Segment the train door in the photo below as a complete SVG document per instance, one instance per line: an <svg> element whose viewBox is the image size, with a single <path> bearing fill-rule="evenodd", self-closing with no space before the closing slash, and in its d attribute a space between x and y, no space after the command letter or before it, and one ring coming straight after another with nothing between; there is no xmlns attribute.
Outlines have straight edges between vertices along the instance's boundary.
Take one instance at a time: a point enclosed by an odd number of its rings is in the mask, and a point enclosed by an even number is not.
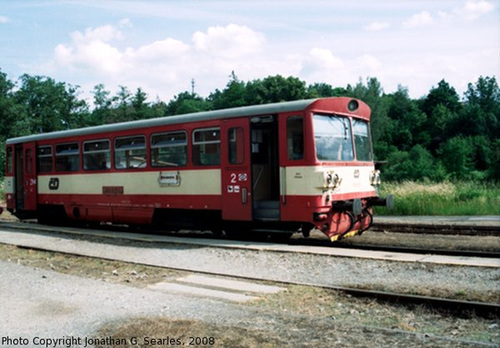
<svg viewBox="0 0 500 348"><path fill-rule="evenodd" d="M267 116L251 118L252 166L253 180L252 184L253 192L253 207L254 219L264 221L275 221L280 219L280 179L279 174L278 125L276 116L271 115Z"/></svg>
<svg viewBox="0 0 500 348"><path fill-rule="evenodd" d="M35 143L23 143L25 144L16 145L15 149L16 155L15 179L16 207L17 211L35 211L37 208L37 186L36 163L36 148Z"/></svg>
<svg viewBox="0 0 500 348"><path fill-rule="evenodd" d="M252 193L251 162L249 132L249 123L248 119L236 119L223 121L221 132L222 151L221 152L222 159L221 163L222 173L222 208L224 220L247 221L252 220Z"/></svg>

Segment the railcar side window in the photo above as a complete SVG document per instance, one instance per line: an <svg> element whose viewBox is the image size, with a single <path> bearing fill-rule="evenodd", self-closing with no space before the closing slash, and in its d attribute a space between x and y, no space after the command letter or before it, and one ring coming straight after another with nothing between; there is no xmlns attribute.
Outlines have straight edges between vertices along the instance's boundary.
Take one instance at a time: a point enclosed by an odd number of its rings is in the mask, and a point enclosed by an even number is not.
<svg viewBox="0 0 500 348"><path fill-rule="evenodd" d="M230 128L228 131L228 149L229 157L228 159L230 164L240 164L244 162L244 132L243 128Z"/></svg>
<svg viewBox="0 0 500 348"><path fill-rule="evenodd" d="M12 147L8 147L7 150L7 159L6 172L7 174L11 174L13 170L13 151Z"/></svg>
<svg viewBox="0 0 500 348"><path fill-rule="evenodd" d="M76 171L80 170L79 169L79 143L68 143L66 144L60 144L56 145L56 172Z"/></svg>
<svg viewBox="0 0 500 348"><path fill-rule="evenodd" d="M321 115L315 114L313 121L314 133L317 159L327 161L352 161L354 158L354 153L352 139L352 132L349 118L331 115Z"/></svg>
<svg viewBox="0 0 500 348"><path fill-rule="evenodd" d="M147 162L146 153L146 142L144 136L134 136L130 137L126 137L120 138L115 139L115 169L142 168L146 167Z"/></svg>
<svg viewBox="0 0 500 348"><path fill-rule="evenodd" d="M304 151L303 120L303 116L294 116L287 119L287 156L289 160L299 160L304 158Z"/></svg>
<svg viewBox="0 0 500 348"><path fill-rule="evenodd" d="M185 166L187 163L187 133L184 131L175 131L172 132L151 135L151 166L156 167Z"/></svg>
<svg viewBox="0 0 500 348"><path fill-rule="evenodd" d="M53 167L52 146L40 146L37 150L38 167L39 173L47 173L53 171Z"/></svg>
<svg viewBox="0 0 500 348"><path fill-rule="evenodd" d="M96 141L91 141L83 143L83 160L84 170L104 170L112 168L111 167L110 140L98 140Z"/></svg>
<svg viewBox="0 0 500 348"><path fill-rule="evenodd" d="M358 161L372 161L373 157L372 155L372 151L370 133L369 126L367 122L360 120L353 119L353 130L355 147L356 157Z"/></svg>
<svg viewBox="0 0 500 348"><path fill-rule="evenodd" d="M220 164L220 128L210 128L208 129L201 129L193 131L193 163L196 165L216 165Z"/></svg>

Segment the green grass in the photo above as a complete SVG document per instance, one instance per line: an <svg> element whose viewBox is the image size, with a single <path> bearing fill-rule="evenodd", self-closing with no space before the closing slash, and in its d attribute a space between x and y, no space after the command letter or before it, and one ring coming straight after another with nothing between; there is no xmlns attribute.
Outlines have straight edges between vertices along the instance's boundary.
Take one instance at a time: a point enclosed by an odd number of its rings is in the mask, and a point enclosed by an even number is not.
<svg viewBox="0 0 500 348"><path fill-rule="evenodd" d="M474 182L462 182L420 183L407 181L405 182L391 182L383 184L380 191L382 196L392 193L395 199L394 210L388 210L382 207L376 207L375 213L381 215L443 215L447 216L454 215L500 215L500 184L496 183Z"/></svg>

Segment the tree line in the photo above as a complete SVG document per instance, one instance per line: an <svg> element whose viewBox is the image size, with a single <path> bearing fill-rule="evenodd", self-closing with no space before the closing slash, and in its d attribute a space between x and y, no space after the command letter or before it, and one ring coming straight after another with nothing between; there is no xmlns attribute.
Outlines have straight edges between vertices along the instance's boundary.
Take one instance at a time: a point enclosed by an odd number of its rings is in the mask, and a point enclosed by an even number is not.
<svg viewBox="0 0 500 348"><path fill-rule="evenodd" d="M345 87L334 87L326 83L307 84L298 78L277 75L245 82L238 79L234 72L229 77L229 81L222 90L216 89L205 98L192 91L181 92L168 102L159 100L149 101L147 93L139 87L134 93L124 86L119 86L119 91L113 94L102 84L96 85L92 91L93 99L92 106L82 98L80 88L45 76L22 75L16 82L10 81L0 69L0 143L4 144L6 139L25 135L113 123L249 105L322 97L345 96L360 98L372 108L372 134L376 161L381 162L384 179L393 180L500 180L500 90L495 77L479 77L475 83L469 83L463 96L459 96L455 89L444 80L440 81L421 99L410 99L407 88L400 86L394 93L386 94L377 78L370 78ZM5 146L0 146L0 163L5 163ZM4 165L0 165L0 177L4 176Z"/></svg>

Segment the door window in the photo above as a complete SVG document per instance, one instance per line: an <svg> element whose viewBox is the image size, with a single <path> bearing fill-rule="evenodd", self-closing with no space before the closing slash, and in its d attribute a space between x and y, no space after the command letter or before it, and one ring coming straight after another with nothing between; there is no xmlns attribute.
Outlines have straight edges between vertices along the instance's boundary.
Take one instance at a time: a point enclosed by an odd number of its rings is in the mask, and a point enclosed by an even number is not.
<svg viewBox="0 0 500 348"><path fill-rule="evenodd" d="M243 128L239 127L237 128L230 128L228 131L228 142L229 156L228 160L230 164L242 164L244 161L244 133Z"/></svg>

